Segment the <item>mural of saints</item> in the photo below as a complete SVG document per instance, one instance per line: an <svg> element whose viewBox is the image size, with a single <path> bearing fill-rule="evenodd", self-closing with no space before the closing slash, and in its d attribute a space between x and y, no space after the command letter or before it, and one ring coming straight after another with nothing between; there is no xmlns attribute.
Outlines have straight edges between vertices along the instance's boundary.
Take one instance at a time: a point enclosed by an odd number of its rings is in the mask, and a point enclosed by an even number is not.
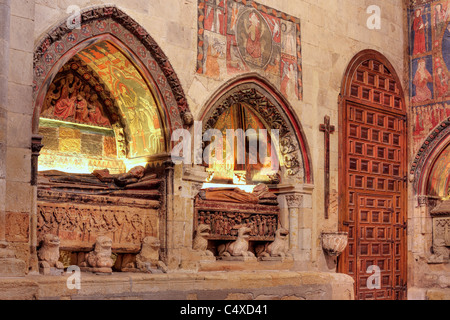
<svg viewBox="0 0 450 320"><path fill-rule="evenodd" d="M418 8L420 9L415 10L415 16L413 22L412 28L414 32L413 51L413 55L416 55L424 53L427 51L427 44L426 46L427 40L427 30L428 22L425 22L423 17L422 14L422 9Z"/></svg>
<svg viewBox="0 0 450 320"><path fill-rule="evenodd" d="M412 99L412 103L418 103L426 101L432 99L433 95L431 90L428 86L429 83L432 83L433 79L431 74L427 68L427 63L425 59L419 59L417 63L417 70L414 76L413 80L413 84L415 87L415 94Z"/></svg>
<svg viewBox="0 0 450 320"><path fill-rule="evenodd" d="M266 21L258 11L249 9L243 12L238 19L237 31L238 47L243 58L246 63L257 68L264 68L270 61L272 53L272 35L269 27Z"/></svg>

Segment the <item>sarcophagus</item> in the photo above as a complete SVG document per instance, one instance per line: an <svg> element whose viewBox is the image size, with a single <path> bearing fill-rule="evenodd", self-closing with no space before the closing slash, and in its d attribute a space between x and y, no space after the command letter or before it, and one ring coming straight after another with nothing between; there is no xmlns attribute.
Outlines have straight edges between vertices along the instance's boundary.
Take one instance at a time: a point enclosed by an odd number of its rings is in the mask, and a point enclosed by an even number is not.
<svg viewBox="0 0 450 320"><path fill-rule="evenodd" d="M197 196L195 200L195 226L196 230L201 225L209 225L211 230L207 240L217 240L232 241L237 239L239 228L246 226L251 229L249 241L263 241L267 242L274 241L279 224L280 209L274 196L270 194L270 198L258 197L253 198L248 195L237 192L241 195L249 197L247 202L220 201L212 199L208 199L208 195ZM239 199L238 201L247 201L239 196L232 195L230 200ZM264 190L265 194L269 194L265 188ZM219 198L224 198L222 193ZM270 201L269 205L264 203ZM215 193L214 198L218 197ZM228 189L223 191L229 192Z"/></svg>
<svg viewBox="0 0 450 320"><path fill-rule="evenodd" d="M114 182L104 177L100 176L103 182L96 183L96 179L87 175L74 177L70 175L63 175L52 173L45 178L41 176L38 192L37 221L38 221L37 234L39 243L47 233L58 236L61 241L60 248L65 251L74 252L86 252L91 250L97 238L101 236L106 236L112 240L112 252L117 253L136 253L140 252L143 240L147 237L159 238L159 220L162 197L160 187L164 181L155 177L134 179L131 184L123 183L119 188L117 185L118 181ZM89 183L92 179L95 184Z"/></svg>

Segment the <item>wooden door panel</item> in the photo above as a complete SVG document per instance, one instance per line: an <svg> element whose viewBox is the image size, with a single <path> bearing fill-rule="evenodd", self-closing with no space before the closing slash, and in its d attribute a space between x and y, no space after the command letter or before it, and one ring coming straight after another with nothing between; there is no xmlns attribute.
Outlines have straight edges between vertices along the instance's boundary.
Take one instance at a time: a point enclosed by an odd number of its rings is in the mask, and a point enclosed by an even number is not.
<svg viewBox="0 0 450 320"><path fill-rule="evenodd" d="M339 261L339 270L355 278L355 296L359 299L404 299L406 282L406 150L407 143L406 134L406 113L403 95L398 78L382 63L374 58L375 54L371 53L369 58L350 65L344 87L343 99L341 103L340 124L341 128L340 139L342 154L340 160L340 227L349 233L349 244ZM368 274L367 269L372 266L377 266L380 270L381 288L373 290L368 288L372 273Z"/></svg>

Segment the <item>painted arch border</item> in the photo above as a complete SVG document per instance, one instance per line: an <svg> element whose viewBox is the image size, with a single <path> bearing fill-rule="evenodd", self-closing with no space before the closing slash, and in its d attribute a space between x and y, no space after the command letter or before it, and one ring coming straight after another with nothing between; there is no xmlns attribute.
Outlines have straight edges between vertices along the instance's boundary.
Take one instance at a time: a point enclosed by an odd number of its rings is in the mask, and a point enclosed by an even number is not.
<svg viewBox="0 0 450 320"><path fill-rule="evenodd" d="M450 117L449 117L432 130L432 131L426 139L421 147L413 159L411 164L410 175L410 181L412 181L415 195L420 196L426 196L428 180L433 166L443 150L450 144Z"/></svg>
<svg viewBox="0 0 450 320"><path fill-rule="evenodd" d="M288 157L289 160L293 165L292 169L287 166L289 176L296 178L301 178L305 184L312 185L314 184L313 170L310 149L300 121L294 109L285 97L266 79L256 72L236 76L223 85L207 100L202 109L199 117L202 124L202 130L203 134L207 130L213 128L218 118L225 108L231 107L231 103L242 102L257 101L263 103L258 108L250 103L250 107L261 117L261 112L266 113L272 113L273 117L271 123L264 119L269 128L280 130L280 136L281 152L284 157Z"/></svg>
<svg viewBox="0 0 450 320"><path fill-rule="evenodd" d="M168 58L156 42L141 25L120 9L113 5L107 5L87 8L81 12L81 28L75 29L68 28L67 21L61 22L44 36L34 50L33 65L33 106L34 110L32 130L37 133L39 126L39 111L41 107L46 93L59 70L58 66L63 64L64 60L69 61L83 46L97 39L105 39L113 42L136 63L143 76L149 83L149 87L166 116L165 126L171 132L178 129L187 128L191 125L189 119L190 111L184 91L178 78Z"/></svg>

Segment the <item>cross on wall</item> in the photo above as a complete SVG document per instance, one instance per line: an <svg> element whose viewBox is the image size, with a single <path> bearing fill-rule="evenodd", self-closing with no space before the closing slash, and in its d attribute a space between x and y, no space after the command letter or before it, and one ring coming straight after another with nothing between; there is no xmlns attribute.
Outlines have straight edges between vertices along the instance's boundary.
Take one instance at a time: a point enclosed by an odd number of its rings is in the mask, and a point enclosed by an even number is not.
<svg viewBox="0 0 450 320"><path fill-rule="evenodd" d="M325 215L325 219L329 219L330 194L330 135L334 133L336 129L335 126L331 125L331 121L329 116L325 116L324 120L324 124L320 124L320 131L325 133L325 138L325 170L324 177L325 181L324 186L324 197L325 205L324 203Z"/></svg>

